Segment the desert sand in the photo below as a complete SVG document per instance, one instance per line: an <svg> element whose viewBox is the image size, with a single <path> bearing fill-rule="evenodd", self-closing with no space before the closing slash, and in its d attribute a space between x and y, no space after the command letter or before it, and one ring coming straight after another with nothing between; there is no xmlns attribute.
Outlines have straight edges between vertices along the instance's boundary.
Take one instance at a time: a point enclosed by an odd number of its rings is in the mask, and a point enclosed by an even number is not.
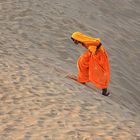
<svg viewBox="0 0 140 140"><path fill-rule="evenodd" d="M140 13L140 0L98 0L100 1L90 0L86 1L82 0L0 0L0 140L140 140L140 73ZM111 79L109 89L112 93L110 97L103 97L98 89L92 90L65 77L69 74L77 75L77 68L76 63L79 56L85 51L82 47L74 45L70 38L72 33L76 31L79 31L91 36L101 38L103 44L108 52L111 69Z"/></svg>

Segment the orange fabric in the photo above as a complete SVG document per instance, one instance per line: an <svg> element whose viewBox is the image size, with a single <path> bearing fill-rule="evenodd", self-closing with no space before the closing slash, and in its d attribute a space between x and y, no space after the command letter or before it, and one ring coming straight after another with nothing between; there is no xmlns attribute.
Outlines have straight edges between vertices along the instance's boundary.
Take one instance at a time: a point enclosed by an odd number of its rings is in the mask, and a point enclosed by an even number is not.
<svg viewBox="0 0 140 140"><path fill-rule="evenodd" d="M89 67L89 79L96 87L101 88L107 88L110 80L110 67L109 65L107 52L104 50L103 52L100 48L95 56L93 53L91 57L90 56Z"/></svg>
<svg viewBox="0 0 140 140"><path fill-rule="evenodd" d="M106 51L103 46L103 44L100 48L97 52L98 53L95 53L96 47L100 42L99 39L88 37L79 32L75 32L72 36L75 40L79 41L87 46L88 50L82 54L79 58L77 63L78 71L78 81L81 82L91 82L97 87L102 89L103 88L107 88L110 80L110 68L108 60L108 56ZM94 47L93 48L93 49L90 48Z"/></svg>
<svg viewBox="0 0 140 140"><path fill-rule="evenodd" d="M86 52L82 54L79 58L77 62L78 72L78 81L81 82L89 82L89 65L90 57L91 53L88 51L86 51Z"/></svg>

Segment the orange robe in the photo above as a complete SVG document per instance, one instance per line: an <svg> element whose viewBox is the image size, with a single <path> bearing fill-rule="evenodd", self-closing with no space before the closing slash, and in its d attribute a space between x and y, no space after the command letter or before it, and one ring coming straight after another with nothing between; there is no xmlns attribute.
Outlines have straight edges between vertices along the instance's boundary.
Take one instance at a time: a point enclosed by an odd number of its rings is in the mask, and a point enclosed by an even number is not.
<svg viewBox="0 0 140 140"><path fill-rule="evenodd" d="M110 80L110 68L108 60L108 56L106 51L103 46L104 45L101 45L97 52L98 53L95 53L96 49L96 46L99 45L100 41L101 40L97 38L93 38L86 36L79 32L75 32L74 34L73 32L72 38L73 38L78 41L79 41L84 44L84 45L88 50L82 54L79 58L77 63L78 71L78 81L81 82L91 82L97 87L103 89L103 88L107 88Z"/></svg>

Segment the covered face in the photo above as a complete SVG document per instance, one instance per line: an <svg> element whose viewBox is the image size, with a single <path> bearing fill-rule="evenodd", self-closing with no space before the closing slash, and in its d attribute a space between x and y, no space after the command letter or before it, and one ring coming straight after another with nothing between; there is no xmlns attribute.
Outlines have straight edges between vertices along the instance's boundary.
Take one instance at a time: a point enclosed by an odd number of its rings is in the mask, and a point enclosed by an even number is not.
<svg viewBox="0 0 140 140"><path fill-rule="evenodd" d="M71 38L75 44L79 44L80 42L75 39L71 37Z"/></svg>
<svg viewBox="0 0 140 140"><path fill-rule="evenodd" d="M80 32L74 32L71 37L72 38L75 40L76 40L86 45L89 45L98 46L100 42L100 39L98 38L93 38L85 35Z"/></svg>

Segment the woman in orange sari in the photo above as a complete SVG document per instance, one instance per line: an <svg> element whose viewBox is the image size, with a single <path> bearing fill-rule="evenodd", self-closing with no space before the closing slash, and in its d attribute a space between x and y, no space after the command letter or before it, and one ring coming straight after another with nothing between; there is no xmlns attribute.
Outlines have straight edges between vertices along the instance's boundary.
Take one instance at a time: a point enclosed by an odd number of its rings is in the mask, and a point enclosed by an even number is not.
<svg viewBox="0 0 140 140"><path fill-rule="evenodd" d="M78 75L77 80L82 83L90 82L92 83L98 88L102 89L102 95L107 96L111 93L107 92L107 88L110 80L110 68L108 60L108 56L106 51L102 44L101 43L99 38L93 38L85 35L79 32L74 32L71 37L71 38L75 44L80 44L88 50L82 54L79 58L77 62L78 71Z"/></svg>

